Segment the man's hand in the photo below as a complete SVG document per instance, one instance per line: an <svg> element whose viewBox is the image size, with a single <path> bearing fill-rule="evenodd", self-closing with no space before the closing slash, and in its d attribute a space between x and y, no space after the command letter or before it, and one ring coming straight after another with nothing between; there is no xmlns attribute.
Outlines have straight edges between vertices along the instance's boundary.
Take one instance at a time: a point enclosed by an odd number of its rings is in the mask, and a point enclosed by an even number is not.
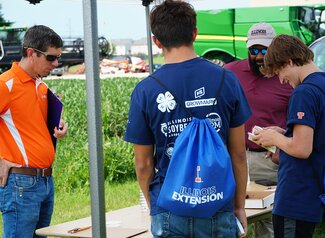
<svg viewBox="0 0 325 238"><path fill-rule="evenodd" d="M11 167L21 167L21 165L14 163L13 163L2 158L0 158L0 187L4 187L7 183L8 174Z"/></svg>
<svg viewBox="0 0 325 238"><path fill-rule="evenodd" d="M66 136L68 128L68 124L62 119L60 121L59 128L55 127L54 130L54 134L52 135L56 138L62 138Z"/></svg>

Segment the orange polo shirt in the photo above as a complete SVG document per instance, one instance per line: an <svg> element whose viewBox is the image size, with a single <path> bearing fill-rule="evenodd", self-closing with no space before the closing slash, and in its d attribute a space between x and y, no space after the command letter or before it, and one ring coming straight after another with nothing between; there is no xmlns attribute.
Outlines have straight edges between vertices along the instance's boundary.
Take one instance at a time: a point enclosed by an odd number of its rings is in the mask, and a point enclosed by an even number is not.
<svg viewBox="0 0 325 238"><path fill-rule="evenodd" d="M54 160L55 151L52 142L50 134L47 127L47 115L48 105L47 92L48 86L39 79L36 80L30 77L23 69L19 67L18 63L13 63L12 68L4 73L0 77L0 156L9 161L25 166L36 168L46 168L51 166Z"/></svg>

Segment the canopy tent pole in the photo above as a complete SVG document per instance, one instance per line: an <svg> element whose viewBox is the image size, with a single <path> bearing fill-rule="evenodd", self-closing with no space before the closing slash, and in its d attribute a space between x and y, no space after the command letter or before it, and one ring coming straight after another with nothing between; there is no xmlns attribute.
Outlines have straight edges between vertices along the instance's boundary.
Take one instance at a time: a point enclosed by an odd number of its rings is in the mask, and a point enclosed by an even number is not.
<svg viewBox="0 0 325 238"><path fill-rule="evenodd" d="M88 123L88 149L90 181L91 203L92 237L105 238L106 236L105 205L104 178L104 165L103 156L101 106L99 69L98 65L99 59L98 34L97 11L97 1L89 0L83 0L84 39L85 60L86 70L87 113Z"/></svg>
<svg viewBox="0 0 325 238"><path fill-rule="evenodd" d="M148 54L149 66L149 73L152 74L153 72L153 62L152 45L151 33L150 22L150 6L149 8L150 2L154 1L152 0L142 0L142 5L145 6L146 23L147 37Z"/></svg>

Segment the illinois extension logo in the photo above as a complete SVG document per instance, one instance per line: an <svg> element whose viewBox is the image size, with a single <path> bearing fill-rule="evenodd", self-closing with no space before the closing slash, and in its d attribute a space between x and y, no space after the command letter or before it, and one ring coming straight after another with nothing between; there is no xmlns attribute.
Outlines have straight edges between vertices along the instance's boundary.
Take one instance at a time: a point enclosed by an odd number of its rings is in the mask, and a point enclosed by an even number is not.
<svg viewBox="0 0 325 238"><path fill-rule="evenodd" d="M196 171L196 175L195 182L198 183L202 183L203 182L201 177L200 176L200 169L201 171L200 166L197 166Z"/></svg>

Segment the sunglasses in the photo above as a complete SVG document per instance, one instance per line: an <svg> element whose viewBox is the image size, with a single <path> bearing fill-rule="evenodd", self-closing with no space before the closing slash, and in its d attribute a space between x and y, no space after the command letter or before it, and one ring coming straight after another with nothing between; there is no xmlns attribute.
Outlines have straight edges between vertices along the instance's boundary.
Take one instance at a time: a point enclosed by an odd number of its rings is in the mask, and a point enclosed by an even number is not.
<svg viewBox="0 0 325 238"><path fill-rule="evenodd" d="M47 61L52 62L56 60L59 60L61 56L61 55L58 56L49 54L49 53L41 51L37 49L33 48L35 51L44 55Z"/></svg>
<svg viewBox="0 0 325 238"><path fill-rule="evenodd" d="M254 48L250 48L249 50L250 54L255 56L259 54L260 53L263 55L265 55L267 51L267 49L266 48L260 49Z"/></svg>

